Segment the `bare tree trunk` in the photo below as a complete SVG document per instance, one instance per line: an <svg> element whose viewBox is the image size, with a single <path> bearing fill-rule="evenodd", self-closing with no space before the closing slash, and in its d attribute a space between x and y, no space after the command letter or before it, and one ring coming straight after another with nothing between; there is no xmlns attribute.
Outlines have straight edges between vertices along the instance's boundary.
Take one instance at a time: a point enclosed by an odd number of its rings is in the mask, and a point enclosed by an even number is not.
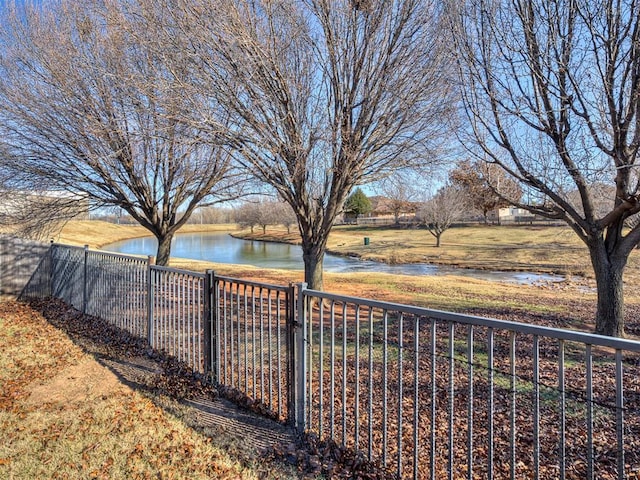
<svg viewBox="0 0 640 480"><path fill-rule="evenodd" d="M609 336L624 337L624 321L623 280L623 274L627 258L619 259L607 253L604 242L600 241L595 246L589 246L592 263L596 279L597 289L597 304L595 333Z"/></svg>
<svg viewBox="0 0 640 480"><path fill-rule="evenodd" d="M304 242L304 239L302 244L305 274L304 278L308 288L315 290L323 290L323 271L324 247L320 247L316 244L312 242Z"/></svg>
<svg viewBox="0 0 640 480"><path fill-rule="evenodd" d="M169 264L171 248L171 242L173 238L174 234L172 233L162 235L155 235L158 241L158 245L156 259L156 265L162 266L166 266Z"/></svg>
<svg viewBox="0 0 640 480"><path fill-rule="evenodd" d="M437 234L436 237L436 246L438 249L441 245L441 234Z"/></svg>

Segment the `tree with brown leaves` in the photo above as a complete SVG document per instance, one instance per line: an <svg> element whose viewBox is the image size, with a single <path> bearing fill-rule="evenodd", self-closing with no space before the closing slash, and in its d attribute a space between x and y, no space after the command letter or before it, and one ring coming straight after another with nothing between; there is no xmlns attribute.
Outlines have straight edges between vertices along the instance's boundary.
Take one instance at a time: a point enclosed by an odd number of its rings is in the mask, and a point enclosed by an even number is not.
<svg viewBox="0 0 640 480"><path fill-rule="evenodd" d="M522 195L522 191L517 181L509 177L499 166L481 161L474 162L467 160L458 163L456 168L449 173L449 178L453 185L457 186L460 191L467 199L470 205L482 213L485 225L488 223L488 215L491 211L509 206L514 202L519 202Z"/></svg>

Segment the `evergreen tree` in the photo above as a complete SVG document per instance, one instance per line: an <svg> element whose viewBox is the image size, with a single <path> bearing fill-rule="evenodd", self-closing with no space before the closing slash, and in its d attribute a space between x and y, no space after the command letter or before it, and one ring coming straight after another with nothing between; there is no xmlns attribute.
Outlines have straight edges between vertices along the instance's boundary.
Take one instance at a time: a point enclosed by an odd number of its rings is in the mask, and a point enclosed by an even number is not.
<svg viewBox="0 0 640 480"><path fill-rule="evenodd" d="M345 201L344 212L355 217L356 223L359 216L371 212L372 208L371 202L364 192L358 187Z"/></svg>

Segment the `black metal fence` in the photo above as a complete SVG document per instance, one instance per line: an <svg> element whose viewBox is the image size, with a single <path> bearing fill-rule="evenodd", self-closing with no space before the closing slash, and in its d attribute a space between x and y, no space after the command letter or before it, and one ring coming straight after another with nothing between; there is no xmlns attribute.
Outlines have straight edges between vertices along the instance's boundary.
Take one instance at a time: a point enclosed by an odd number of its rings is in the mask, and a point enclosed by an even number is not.
<svg viewBox="0 0 640 480"><path fill-rule="evenodd" d="M577 332L457 314L303 289L300 313L306 355L300 368L304 373L301 386L304 406L299 412L303 428L362 451L395 472L399 478L576 478L636 478L640 473L640 347L638 342Z"/></svg>
<svg viewBox="0 0 640 480"><path fill-rule="evenodd" d="M52 244L22 293L24 297L52 295L147 340L150 345L182 360L196 370L210 375L214 382L236 390L262 404L281 420L358 450L402 478L581 478L637 478L640 473L640 342L450 313L308 290L304 284L280 286L151 265L150 260Z"/></svg>
<svg viewBox="0 0 640 480"><path fill-rule="evenodd" d="M5 235L0 235L0 297L9 297L18 295L29 281L32 275L42 261L47 261L48 255L49 244L36 241L28 240Z"/></svg>

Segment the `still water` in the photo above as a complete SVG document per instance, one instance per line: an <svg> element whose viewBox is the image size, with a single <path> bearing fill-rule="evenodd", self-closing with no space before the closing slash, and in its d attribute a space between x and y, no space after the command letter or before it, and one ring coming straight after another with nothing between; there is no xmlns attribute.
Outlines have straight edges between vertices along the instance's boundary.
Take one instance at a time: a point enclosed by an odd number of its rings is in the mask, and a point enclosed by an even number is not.
<svg viewBox="0 0 640 480"><path fill-rule="evenodd" d="M238 239L224 233L195 233L177 235L172 242L172 257L211 261L216 263L245 264L265 268L297 270L303 270L302 251L299 246L279 243L253 241ZM326 254L323 268L328 272L370 272L412 275L456 275L488 280L527 284L551 281L555 282L565 280L562 276L521 272L503 272L466 269L422 263L390 265L384 263ZM114 243L103 248L108 251L127 254L155 255L157 247L157 240L151 236Z"/></svg>

